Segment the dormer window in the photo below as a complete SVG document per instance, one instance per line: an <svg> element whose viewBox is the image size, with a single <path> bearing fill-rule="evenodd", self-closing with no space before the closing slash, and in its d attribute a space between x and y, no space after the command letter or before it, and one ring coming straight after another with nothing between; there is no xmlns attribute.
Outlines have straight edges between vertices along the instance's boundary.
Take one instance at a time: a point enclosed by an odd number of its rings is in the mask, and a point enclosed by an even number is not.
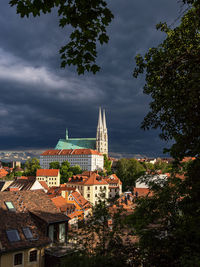
<svg viewBox="0 0 200 267"><path fill-rule="evenodd" d="M15 229L13 230L6 230L6 233L8 238L10 242L15 242L20 241L20 237L18 232L19 231Z"/></svg>
<svg viewBox="0 0 200 267"><path fill-rule="evenodd" d="M16 210L12 202L10 201L6 201L5 204L9 211L16 211Z"/></svg>
<svg viewBox="0 0 200 267"><path fill-rule="evenodd" d="M24 227L26 228L22 228L24 235L26 238L27 239L33 239L33 236L31 231L29 227Z"/></svg>

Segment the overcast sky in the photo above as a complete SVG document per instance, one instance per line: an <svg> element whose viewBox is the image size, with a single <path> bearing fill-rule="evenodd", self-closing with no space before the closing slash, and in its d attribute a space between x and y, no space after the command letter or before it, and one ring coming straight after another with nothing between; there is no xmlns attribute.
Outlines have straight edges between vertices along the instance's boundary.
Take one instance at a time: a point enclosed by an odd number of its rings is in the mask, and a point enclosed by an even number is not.
<svg viewBox="0 0 200 267"><path fill-rule="evenodd" d="M109 1L109 5L115 17L108 30L110 38L108 45L104 45L98 49L98 63L102 69L97 75L89 74L78 76L74 68L68 67L64 70L60 68L59 48L67 41L67 30L59 29L56 12L36 18L22 19L17 15L15 8L10 8L8 0L0 2L0 93L0 150L39 148L51 148L55 146L59 138L64 138L66 126L68 128L70 137L95 137L98 115L98 107L100 106L106 109L107 122L109 138L109 151L126 155L140 154L150 156L160 156L165 145L160 141L157 131L153 130L145 132L139 128L144 116L148 111L148 104L151 99L143 94L144 77L136 79L131 76L135 65L134 58L138 53L144 54L147 49L153 46L157 46L163 39L164 35L155 29L155 25L161 21L165 21L169 24L173 23L180 13L181 4L174 0L117 0Z"/></svg>

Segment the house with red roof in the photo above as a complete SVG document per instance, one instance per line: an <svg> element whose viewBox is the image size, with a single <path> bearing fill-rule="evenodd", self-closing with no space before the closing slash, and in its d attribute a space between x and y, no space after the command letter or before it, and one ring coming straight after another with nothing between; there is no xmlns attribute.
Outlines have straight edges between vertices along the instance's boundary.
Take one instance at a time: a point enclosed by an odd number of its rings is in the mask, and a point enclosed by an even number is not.
<svg viewBox="0 0 200 267"><path fill-rule="evenodd" d="M112 174L108 176L105 179L109 185L109 198L115 198L116 196L120 196L122 193L122 183L120 179L118 178L116 174Z"/></svg>
<svg viewBox="0 0 200 267"><path fill-rule="evenodd" d="M60 170L58 169L38 169L36 173L36 179L40 182L44 182L46 183L48 187L56 186L60 186Z"/></svg>
<svg viewBox="0 0 200 267"><path fill-rule="evenodd" d="M87 171L86 171L81 174L75 175L69 179L66 185L79 190L82 196L87 200L93 205L97 204L100 198L103 199L108 199L109 197L109 185L105 178L100 176L97 172Z"/></svg>

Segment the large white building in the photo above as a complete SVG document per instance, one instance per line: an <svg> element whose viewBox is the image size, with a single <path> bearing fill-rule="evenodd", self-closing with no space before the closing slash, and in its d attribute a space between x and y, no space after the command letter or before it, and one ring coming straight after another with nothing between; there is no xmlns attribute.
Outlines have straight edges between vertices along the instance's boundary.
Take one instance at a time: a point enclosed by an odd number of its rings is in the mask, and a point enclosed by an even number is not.
<svg viewBox="0 0 200 267"><path fill-rule="evenodd" d="M83 171L84 170L92 171L99 170L103 170L104 164L104 159L103 155L99 152L95 150L89 149L64 149L60 150L54 149L56 150L48 150L42 153L40 157L40 164L41 168L45 169L49 169L49 164L52 162L59 162L60 164L65 161L69 162L71 166L79 165Z"/></svg>

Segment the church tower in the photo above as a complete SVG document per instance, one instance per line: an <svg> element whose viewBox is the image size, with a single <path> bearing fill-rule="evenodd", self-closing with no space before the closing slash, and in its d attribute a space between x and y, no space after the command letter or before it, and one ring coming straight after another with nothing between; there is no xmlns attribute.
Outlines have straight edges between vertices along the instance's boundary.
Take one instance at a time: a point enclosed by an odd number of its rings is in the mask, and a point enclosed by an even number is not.
<svg viewBox="0 0 200 267"><path fill-rule="evenodd" d="M96 137L96 148L100 153L108 155L108 136L107 132L106 121L105 110L103 110L103 118L102 120L102 115L101 108L99 108L99 114L97 130Z"/></svg>

